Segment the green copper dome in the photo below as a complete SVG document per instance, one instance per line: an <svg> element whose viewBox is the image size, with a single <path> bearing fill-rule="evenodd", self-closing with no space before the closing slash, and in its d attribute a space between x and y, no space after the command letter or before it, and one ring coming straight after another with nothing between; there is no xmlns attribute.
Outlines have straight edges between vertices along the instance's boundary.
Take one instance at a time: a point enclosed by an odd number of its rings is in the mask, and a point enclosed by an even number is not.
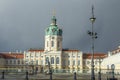
<svg viewBox="0 0 120 80"><path fill-rule="evenodd" d="M52 19L52 21L49 27L45 30L45 34L48 35L55 35L62 36L62 29L59 29L57 26L56 22L57 20L55 16L53 16Z"/></svg>

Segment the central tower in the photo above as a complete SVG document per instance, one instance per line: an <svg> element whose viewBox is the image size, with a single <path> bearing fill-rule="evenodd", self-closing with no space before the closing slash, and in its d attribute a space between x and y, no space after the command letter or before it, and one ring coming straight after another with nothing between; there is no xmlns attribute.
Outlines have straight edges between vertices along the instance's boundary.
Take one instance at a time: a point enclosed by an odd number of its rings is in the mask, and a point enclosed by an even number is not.
<svg viewBox="0 0 120 80"><path fill-rule="evenodd" d="M57 25L57 20L55 16L53 16L51 20L51 24L50 25L45 31L45 49L44 47L45 51L61 51L62 49L62 29L60 29Z"/></svg>

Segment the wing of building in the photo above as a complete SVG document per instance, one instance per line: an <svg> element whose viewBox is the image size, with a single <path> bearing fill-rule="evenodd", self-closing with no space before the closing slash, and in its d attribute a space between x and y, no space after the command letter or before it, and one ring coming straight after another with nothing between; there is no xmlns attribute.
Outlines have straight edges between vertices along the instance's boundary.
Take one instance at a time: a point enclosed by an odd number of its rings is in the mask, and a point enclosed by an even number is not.
<svg viewBox="0 0 120 80"><path fill-rule="evenodd" d="M119 60L120 56L120 46L118 46L118 48L112 51L110 51L108 52L108 56L107 57L103 59L102 66L104 69L111 69L113 64L114 66L115 69L117 69L115 70L119 72L120 70L120 58Z"/></svg>
<svg viewBox="0 0 120 80"><path fill-rule="evenodd" d="M25 67L24 58L24 54L23 53L9 52L2 52L4 53L0 53L0 59L1 65L0 66L0 70L4 70L9 71L7 70L14 71L18 71L18 69L25 70L24 65Z"/></svg>

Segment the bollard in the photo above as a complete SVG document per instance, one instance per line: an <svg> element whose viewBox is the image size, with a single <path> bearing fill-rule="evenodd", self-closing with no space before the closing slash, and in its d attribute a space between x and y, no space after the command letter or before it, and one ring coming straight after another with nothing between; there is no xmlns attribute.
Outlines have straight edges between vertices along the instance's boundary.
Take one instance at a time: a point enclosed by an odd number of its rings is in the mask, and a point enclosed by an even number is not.
<svg viewBox="0 0 120 80"><path fill-rule="evenodd" d="M74 72L74 80L77 80L76 76L76 72Z"/></svg>
<svg viewBox="0 0 120 80"><path fill-rule="evenodd" d="M98 72L98 80L101 80L101 72Z"/></svg>
<svg viewBox="0 0 120 80"><path fill-rule="evenodd" d="M28 78L28 71L26 71L26 80L30 80Z"/></svg>
<svg viewBox="0 0 120 80"><path fill-rule="evenodd" d="M50 76L50 80L52 80L52 72L50 68L50 74L49 72Z"/></svg>
<svg viewBox="0 0 120 80"><path fill-rule="evenodd" d="M4 70L2 73L2 79L4 79Z"/></svg>

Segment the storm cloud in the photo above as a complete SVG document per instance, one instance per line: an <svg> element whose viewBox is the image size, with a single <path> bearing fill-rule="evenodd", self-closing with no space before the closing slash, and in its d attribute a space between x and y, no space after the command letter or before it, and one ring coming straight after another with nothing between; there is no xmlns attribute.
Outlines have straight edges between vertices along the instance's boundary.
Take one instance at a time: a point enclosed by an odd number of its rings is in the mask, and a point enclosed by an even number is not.
<svg viewBox="0 0 120 80"><path fill-rule="evenodd" d="M97 18L95 23L94 26L94 31L98 33L98 39L95 40L95 51L98 52L105 52L110 51L116 48L116 47L120 45L120 35L119 37L120 31L120 0L0 0L0 52L13 51L20 50L24 51L30 48L44 48L44 42L45 30L50 24L53 10L57 11L56 12L57 23L59 27L63 29L63 48L78 49L84 52L90 52L91 50L91 38L87 33L88 30L91 30L91 23L89 19L91 16L91 7L93 3L94 5L94 13L96 18Z"/></svg>

